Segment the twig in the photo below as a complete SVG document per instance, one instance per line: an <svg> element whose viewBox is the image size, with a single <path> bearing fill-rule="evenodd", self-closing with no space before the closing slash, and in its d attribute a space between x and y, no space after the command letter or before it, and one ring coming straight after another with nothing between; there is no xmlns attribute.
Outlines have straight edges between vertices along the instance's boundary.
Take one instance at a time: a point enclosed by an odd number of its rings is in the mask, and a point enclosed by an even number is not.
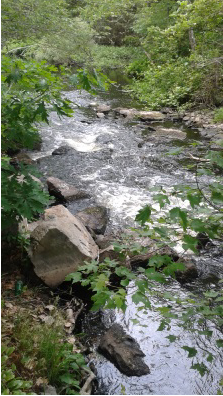
<svg viewBox="0 0 223 396"><path fill-rule="evenodd" d="M219 212L221 211L221 207L219 207L212 202L207 198L203 192L204 191L200 188L198 178L198 165L200 164L196 164L196 173L195 175L197 188L200 193L206 202L212 207Z"/></svg>
<svg viewBox="0 0 223 396"><path fill-rule="evenodd" d="M80 390L79 393L81 395L90 395L91 393L91 383L96 377L94 373L93 373L90 369L86 371L89 372L90 370L90 374L89 376L85 382L83 386Z"/></svg>
<svg viewBox="0 0 223 396"><path fill-rule="evenodd" d="M190 153L189 152L189 156L194 160L201 162L210 162L210 160L209 159L205 159L197 157L195 157Z"/></svg>

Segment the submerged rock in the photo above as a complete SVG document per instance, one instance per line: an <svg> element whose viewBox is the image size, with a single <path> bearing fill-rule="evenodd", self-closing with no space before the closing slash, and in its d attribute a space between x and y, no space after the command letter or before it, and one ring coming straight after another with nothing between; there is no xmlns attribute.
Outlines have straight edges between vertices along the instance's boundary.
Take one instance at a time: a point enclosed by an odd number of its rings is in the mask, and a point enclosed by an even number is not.
<svg viewBox="0 0 223 396"><path fill-rule="evenodd" d="M136 113L138 114L137 115L141 120L145 121L147 120L154 121L161 121L165 119L166 118L164 114L158 111L140 111Z"/></svg>
<svg viewBox="0 0 223 396"><path fill-rule="evenodd" d="M117 324L113 324L110 328L104 335L101 340L99 345L98 350L101 353L107 358L123 373L128 376L142 376L150 373L150 368L146 365L142 359L145 355L141 350L139 344L130 336L125 333L121 325Z"/></svg>
<svg viewBox="0 0 223 396"><path fill-rule="evenodd" d="M59 148L55 149L52 153L52 155L62 155L66 154L70 151L71 151L72 148L69 146L60 146Z"/></svg>
<svg viewBox="0 0 223 396"><path fill-rule="evenodd" d="M76 213L76 217L80 219L84 225L92 230L97 234L104 234L108 221L108 211L105 207L101 206L94 206L92 207L86 208L86 209L80 212Z"/></svg>
<svg viewBox="0 0 223 396"><path fill-rule="evenodd" d="M88 198L89 194L81 190L79 190L75 187L57 178L53 177L48 177L47 182L49 194L54 196L59 199L63 201L72 201L78 199L84 198Z"/></svg>
<svg viewBox="0 0 223 396"><path fill-rule="evenodd" d="M162 128L157 128L156 130L156 134L167 138L173 139L184 140L187 136L186 132L184 132L178 129Z"/></svg>
<svg viewBox="0 0 223 396"><path fill-rule="evenodd" d="M62 205L58 205L46 210L44 214L44 219L39 221L37 226L31 234L31 243L29 251L29 255L34 266L35 273L50 287L56 287L64 281L66 275L77 270L79 266L83 264L85 260L90 260L95 259L98 255L99 249L83 224Z"/></svg>
<svg viewBox="0 0 223 396"><path fill-rule="evenodd" d="M181 283L185 283L189 281L191 281L197 278L198 278L198 271L196 266L193 262L184 260L185 259L180 259L178 260L181 264L182 262L185 266L185 270L183 271L181 271L179 270L175 272L176 279Z"/></svg>

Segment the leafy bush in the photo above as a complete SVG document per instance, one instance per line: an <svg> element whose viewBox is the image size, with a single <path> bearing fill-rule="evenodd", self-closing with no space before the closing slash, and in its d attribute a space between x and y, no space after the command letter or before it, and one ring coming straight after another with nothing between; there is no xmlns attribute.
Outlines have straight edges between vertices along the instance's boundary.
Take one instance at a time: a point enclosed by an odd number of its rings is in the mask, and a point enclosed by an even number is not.
<svg viewBox="0 0 223 396"><path fill-rule="evenodd" d="M189 75L188 77L189 62L180 60L175 62L156 66L150 64L147 69L143 74L144 79L135 79L131 86L134 93L141 101L145 103L148 108L154 109L158 109L164 106L178 107L184 103L187 102L193 98L193 92L197 84L199 77L191 67ZM134 71L134 64L133 69Z"/></svg>
<svg viewBox="0 0 223 396"><path fill-rule="evenodd" d="M216 110L215 111L214 118L214 122L218 122L223 123L223 107L220 108Z"/></svg>
<svg viewBox="0 0 223 396"><path fill-rule="evenodd" d="M117 47L113 46L97 45L92 46L92 62L95 67L102 68L112 68L125 67L136 58L142 55L142 49L131 46L125 46Z"/></svg>
<svg viewBox="0 0 223 396"><path fill-rule="evenodd" d="M57 74L58 69L43 62L39 63L6 57L4 56L2 60L2 151L6 153L9 149L16 150L20 148L32 148L39 139L37 126L39 122L44 122L48 123L49 115L52 110L56 111L59 116L70 116L72 113L70 102L62 98L60 91L64 86L61 80ZM16 168L10 164L8 156L4 156L2 160L2 221L3 228L9 225L20 221L25 216L29 221L38 213L42 212L49 201L49 195L42 191L42 186L31 177L35 172L33 168L21 165Z"/></svg>
<svg viewBox="0 0 223 396"><path fill-rule="evenodd" d="M2 194L2 229L6 228L12 225L16 222L20 222L23 218L27 218L27 220L32 220L35 215L42 212L50 200L49 193L44 192L39 182L32 178L36 172L34 167L21 165L17 171L10 163L9 157L3 157L2 162L2 174L1 178Z"/></svg>
<svg viewBox="0 0 223 396"><path fill-rule="evenodd" d="M72 112L69 101L61 97L61 91L64 85L58 74L58 69L54 66L48 66L45 61L38 63L32 60L28 61L4 56L2 60L2 150L5 151L10 148L32 148L38 137L37 123L42 122L48 123L50 111L56 111L59 116L71 116ZM64 69L60 69L61 73L64 74Z"/></svg>

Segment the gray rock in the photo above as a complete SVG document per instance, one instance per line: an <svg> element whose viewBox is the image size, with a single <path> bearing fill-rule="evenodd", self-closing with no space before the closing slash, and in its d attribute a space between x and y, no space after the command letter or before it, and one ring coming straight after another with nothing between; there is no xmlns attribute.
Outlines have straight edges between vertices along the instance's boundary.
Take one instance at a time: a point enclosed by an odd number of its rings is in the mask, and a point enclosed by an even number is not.
<svg viewBox="0 0 223 396"><path fill-rule="evenodd" d="M72 201L78 199L84 198L88 198L89 194L81 190L79 190L75 187L57 178L53 177L49 177L47 180L48 190L50 194L63 201Z"/></svg>
<svg viewBox="0 0 223 396"><path fill-rule="evenodd" d="M104 234L107 225L108 219L108 212L106 208L102 206L93 206L95 207L90 207L80 212L76 213L76 217L80 219L86 227L88 227L93 230L96 234Z"/></svg>
<svg viewBox="0 0 223 396"><path fill-rule="evenodd" d="M99 135L96 139L96 143L105 144L111 143L112 138L110 134L106 134L102 135Z"/></svg>
<svg viewBox="0 0 223 396"><path fill-rule="evenodd" d="M165 115L162 113L158 111L139 111L138 113L137 111L137 115L141 120L145 121L148 120L153 121L151 120L161 121L165 119Z"/></svg>
<svg viewBox="0 0 223 396"><path fill-rule="evenodd" d="M179 270L175 272L176 279L181 283L185 283L189 281L191 281L197 278L198 276L198 271L196 266L193 262L187 261L183 259L179 259L178 262L183 263L185 266L185 270L183 271L179 271Z"/></svg>
<svg viewBox="0 0 223 396"><path fill-rule="evenodd" d="M69 146L62 146L56 149L52 152L52 155L63 155L68 153L72 148Z"/></svg>
<svg viewBox="0 0 223 396"><path fill-rule="evenodd" d="M157 135L172 139L183 140L186 138L187 134L184 132L178 129L162 128L158 128L157 127L156 132Z"/></svg>
<svg viewBox="0 0 223 396"><path fill-rule="evenodd" d="M101 112L97 112L96 116L97 114L97 118L103 119L104 117L105 119L105 114Z"/></svg>
<svg viewBox="0 0 223 396"><path fill-rule="evenodd" d="M62 205L58 205L46 210L44 214L44 219L39 221L37 226L31 234L30 239L31 242L29 250L29 256L34 266L35 273L50 287L55 287L63 282L67 274L76 271L80 265L83 265L84 261L94 259L98 257L99 249L83 224Z"/></svg>
<svg viewBox="0 0 223 396"><path fill-rule="evenodd" d="M134 118L137 113L137 110L135 109L120 109L119 112L119 114L125 117L130 118Z"/></svg>
<svg viewBox="0 0 223 396"><path fill-rule="evenodd" d="M98 350L101 353L106 357L123 373L128 376L142 376L150 373L149 367L146 365L142 359L145 355L141 350L139 344L130 336L125 333L122 327L118 324L113 324L110 328L104 335L101 340L99 345Z"/></svg>
<svg viewBox="0 0 223 396"><path fill-rule="evenodd" d="M57 395L57 393L56 388L50 385L46 385L44 388L44 393L42 394L47 395Z"/></svg>
<svg viewBox="0 0 223 396"><path fill-rule="evenodd" d="M96 111L97 109L97 113L102 113L106 114L109 113L110 109L111 111L111 106L106 105L104 104L100 104L102 105L98 105Z"/></svg>
<svg viewBox="0 0 223 396"><path fill-rule="evenodd" d="M91 102L90 104L89 102L89 107L94 107L98 106L98 103L96 102Z"/></svg>
<svg viewBox="0 0 223 396"><path fill-rule="evenodd" d="M11 159L10 162L12 165L21 163L26 165L30 165L36 162L33 160L32 159L28 154L24 152L20 152Z"/></svg>

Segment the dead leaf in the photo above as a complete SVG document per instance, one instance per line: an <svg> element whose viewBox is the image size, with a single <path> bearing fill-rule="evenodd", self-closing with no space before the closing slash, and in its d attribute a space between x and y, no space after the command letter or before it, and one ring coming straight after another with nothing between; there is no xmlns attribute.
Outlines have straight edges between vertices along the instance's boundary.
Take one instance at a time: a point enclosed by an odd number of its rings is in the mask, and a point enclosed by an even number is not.
<svg viewBox="0 0 223 396"><path fill-rule="evenodd" d="M9 302L5 302L5 304L4 304L6 308L11 309L12 309L14 308L13 304Z"/></svg>
<svg viewBox="0 0 223 396"><path fill-rule="evenodd" d="M68 328L72 326L72 323L71 322L67 322L63 325L67 328Z"/></svg>
<svg viewBox="0 0 223 396"><path fill-rule="evenodd" d="M72 309L67 309L66 311L67 317L70 322L74 324L75 322L73 311Z"/></svg>
<svg viewBox="0 0 223 396"><path fill-rule="evenodd" d="M45 324L50 325L54 323L54 318L52 316L44 315L39 315L39 319L40 318L42 322L47 323Z"/></svg>
<svg viewBox="0 0 223 396"><path fill-rule="evenodd" d="M48 379L40 377L39 377L36 382L36 385L39 386L43 384L48 384Z"/></svg>
<svg viewBox="0 0 223 396"><path fill-rule="evenodd" d="M75 337L73 336L71 336L67 338L67 342L74 345L76 341Z"/></svg>
<svg viewBox="0 0 223 396"><path fill-rule="evenodd" d="M44 307L50 311L52 311L56 308L55 307L54 305L46 305L48 306Z"/></svg>

